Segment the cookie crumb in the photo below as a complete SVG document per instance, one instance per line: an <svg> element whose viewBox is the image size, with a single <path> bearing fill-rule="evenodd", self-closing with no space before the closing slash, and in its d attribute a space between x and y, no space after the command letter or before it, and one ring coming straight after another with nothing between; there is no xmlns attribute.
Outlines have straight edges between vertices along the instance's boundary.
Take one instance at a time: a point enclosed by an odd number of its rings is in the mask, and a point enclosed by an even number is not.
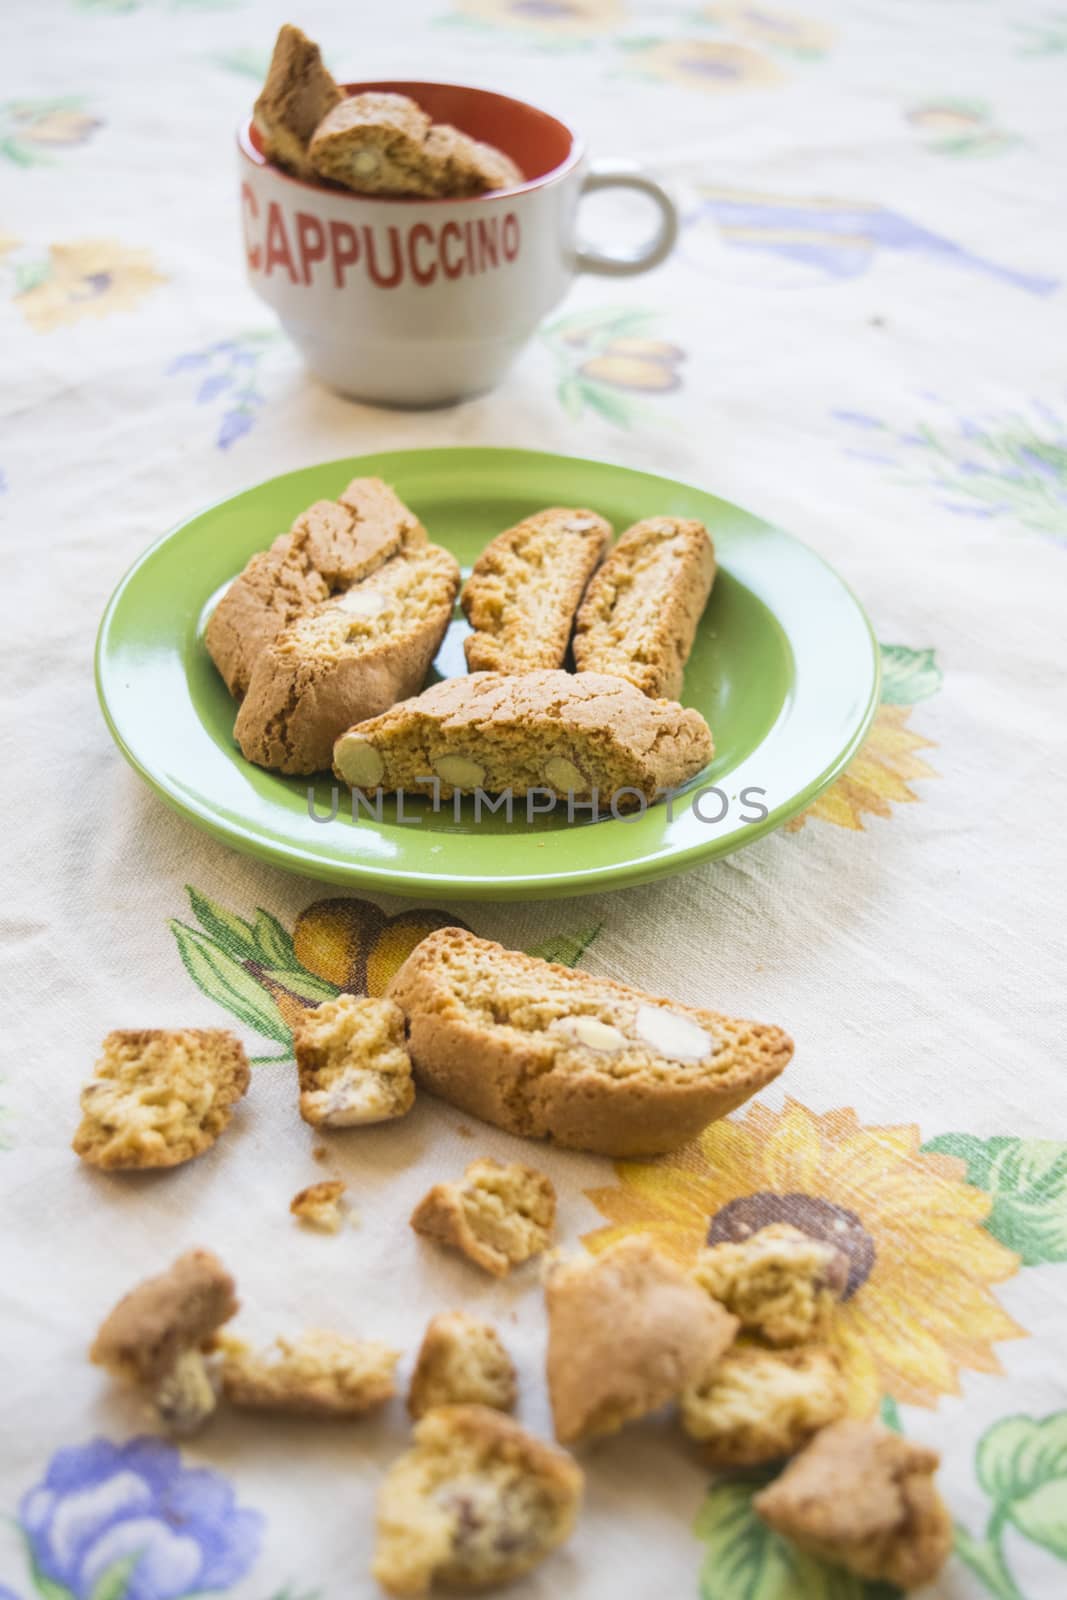
<svg viewBox="0 0 1067 1600"><path fill-rule="evenodd" d="M518 1163L504 1164L485 1157L470 1164L459 1182L436 1184L421 1201L410 1219L413 1230L442 1244L457 1249L485 1271L495 1276L503 1276L547 1247L555 1221L556 1197L551 1181L535 1169Z"/></svg>
<svg viewBox="0 0 1067 1600"><path fill-rule="evenodd" d="M514 1365L493 1326L461 1311L438 1314L429 1323L418 1353L407 1400L408 1411L415 1420L439 1405L478 1404L506 1412L513 1408L518 1390Z"/></svg>
<svg viewBox="0 0 1067 1600"><path fill-rule="evenodd" d="M344 1220L344 1209L342 1199L347 1186L342 1180L324 1180L304 1188L295 1195L290 1203L290 1212L302 1223L324 1232L335 1233L339 1231Z"/></svg>

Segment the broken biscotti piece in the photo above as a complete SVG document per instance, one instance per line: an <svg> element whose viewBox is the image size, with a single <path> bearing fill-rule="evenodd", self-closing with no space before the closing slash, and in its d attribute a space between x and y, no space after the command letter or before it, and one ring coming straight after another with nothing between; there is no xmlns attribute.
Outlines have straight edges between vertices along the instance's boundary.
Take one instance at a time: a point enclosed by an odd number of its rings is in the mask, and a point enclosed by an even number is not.
<svg viewBox="0 0 1067 1600"><path fill-rule="evenodd" d="M217 1331L238 1309L234 1281L214 1253L199 1248L181 1255L167 1271L140 1284L117 1303L100 1328L90 1351L90 1359L124 1381L135 1383L150 1397L154 1415L169 1431L183 1436L197 1431L216 1408L216 1392L201 1352L212 1344Z"/></svg>
<svg viewBox="0 0 1067 1600"><path fill-rule="evenodd" d="M455 927L434 931L416 947L390 983L388 994L400 1004L408 1020L408 1048L418 1083L463 1110L523 1137L550 1138L565 1147L620 1157L657 1154L682 1146L712 1121L732 1111L783 1071L793 1052L792 1040L780 1029L651 996L613 981L512 951Z"/></svg>
<svg viewBox="0 0 1067 1600"><path fill-rule="evenodd" d="M588 582L612 537L611 524L587 509L552 508L537 513L495 537L478 558L460 596L462 607L474 631L463 643L469 670L514 673L562 667L576 612Z"/></svg>
<svg viewBox="0 0 1067 1600"><path fill-rule="evenodd" d="M234 1107L247 1090L251 1073L243 1046L228 1030L155 1030L115 1030L106 1036L94 1076L81 1093L82 1120L73 1139L73 1149L88 1164L107 1169L135 1169L169 1167L185 1162L211 1147L230 1122Z"/></svg>
<svg viewBox="0 0 1067 1600"><path fill-rule="evenodd" d="M358 1417L385 1403L395 1392L394 1372L400 1353L381 1342L359 1340L324 1330L309 1330L294 1339L279 1336L270 1347L256 1352L241 1340L228 1336L218 1341L221 1357L220 1379L224 1398L235 1406L326 1417Z"/></svg>
<svg viewBox="0 0 1067 1600"><path fill-rule="evenodd" d="M515 1404L517 1385L515 1368L495 1329L489 1324L460 1311L436 1315L428 1326L419 1351L407 1399L408 1412L416 1419L442 1405L477 1404L501 1411L510 1411Z"/></svg>
<svg viewBox="0 0 1067 1600"><path fill-rule="evenodd" d="M795 1454L821 1429L845 1416L848 1397L837 1357L827 1345L809 1345L780 1350L739 1343L728 1349L707 1378L683 1391L679 1408L684 1432L701 1444L708 1464L717 1468L749 1467Z"/></svg>
<svg viewBox="0 0 1067 1600"><path fill-rule="evenodd" d="M744 1329L774 1346L800 1345L823 1334L832 1304L842 1296L848 1281L849 1259L845 1252L816 1239L789 1224L774 1223L741 1240L724 1242L700 1250L692 1274L701 1287L738 1317Z"/></svg>
<svg viewBox="0 0 1067 1600"><path fill-rule="evenodd" d="M289 532L278 537L267 550L255 554L225 592L208 622L204 643L232 695L240 697L246 694L257 658L292 622L329 598L359 582L400 551L427 542L424 527L387 484L376 478L354 478L336 501L318 500L296 518Z"/></svg>
<svg viewBox="0 0 1067 1600"><path fill-rule="evenodd" d="M871 1422L845 1419L821 1431L776 1480L754 1497L752 1506L772 1529L819 1559L845 1568L865 1580L892 1584L906 1590L919 1587L935 1579L954 1545L952 1521L933 1480L940 1457L933 1451Z"/></svg>
<svg viewBox="0 0 1067 1600"><path fill-rule="evenodd" d="M712 757L711 733L699 713L665 700L651 700L620 679L589 673L574 675L559 669L516 673L477 673L436 683L424 693L341 735L334 749L334 770L340 780L354 788L395 790L447 798L456 793L509 791L516 797L535 791L587 800L595 793L606 804L613 799L621 811L655 799L659 791L677 787L695 776Z"/></svg>
<svg viewBox="0 0 1067 1600"><path fill-rule="evenodd" d="M578 670L612 674L627 680L648 696L676 699L681 693L685 665L713 584L716 568L714 549L704 525L697 521L655 516L628 529L592 579L576 618L574 656Z"/></svg>
<svg viewBox="0 0 1067 1600"><path fill-rule="evenodd" d="M312 177L312 170L308 158L308 146L317 125L342 100L342 92L322 63L319 47L305 36L299 28L285 23L279 31L266 81L254 107L254 123L260 135L264 153L272 161L301 177Z"/></svg>
<svg viewBox="0 0 1067 1600"><path fill-rule="evenodd" d="M511 1417L476 1404L435 1408L415 1426L413 1447L394 1462L383 1482L378 1501L378 1539L372 1572L385 1591L394 1596L423 1596L435 1582L446 1588L469 1590L507 1582L531 1570L571 1535L583 1489L582 1471L568 1455L525 1431Z"/></svg>
<svg viewBox="0 0 1067 1600"><path fill-rule="evenodd" d="M403 1013L392 1000L344 994L302 1014L293 1028L294 1052L299 1073L300 1113L305 1122L321 1127L347 1127L377 1123L402 1116L410 1110L416 1094L406 1045Z"/></svg>
<svg viewBox="0 0 1067 1600"><path fill-rule="evenodd" d="M472 1162L459 1182L436 1184L424 1197L411 1217L411 1227L418 1233L455 1248L491 1275L502 1276L548 1247L555 1219L556 1195L550 1180L533 1168L516 1163L504 1165L489 1157Z"/></svg>
<svg viewBox="0 0 1067 1600"><path fill-rule="evenodd" d="M341 1180L323 1180L307 1187L297 1193L290 1203L290 1212L302 1222L321 1231L335 1233L340 1230L344 1217L341 1201L347 1185Z"/></svg>
<svg viewBox="0 0 1067 1600"><path fill-rule="evenodd" d="M432 124L429 116L411 99L399 94L370 91L347 97L324 117L309 145L309 159L316 174L362 194L395 196L464 197L520 184L524 177L514 162L495 147L480 143L448 124Z"/></svg>
<svg viewBox="0 0 1067 1600"><path fill-rule="evenodd" d="M549 1334L546 1371L557 1439L565 1443L617 1431L627 1422L650 1413L707 1377L735 1337L737 1321L698 1289L679 1265L658 1250L649 1238L637 1234L622 1239L596 1257L584 1256L555 1265L547 1276L545 1290Z"/></svg>
<svg viewBox="0 0 1067 1600"><path fill-rule="evenodd" d="M247 760L289 774L309 774L329 767L335 741L352 723L375 717L420 688L447 629L459 583L459 566L447 551L428 543L403 551L377 568L372 575L292 622L258 657L233 733Z"/></svg>

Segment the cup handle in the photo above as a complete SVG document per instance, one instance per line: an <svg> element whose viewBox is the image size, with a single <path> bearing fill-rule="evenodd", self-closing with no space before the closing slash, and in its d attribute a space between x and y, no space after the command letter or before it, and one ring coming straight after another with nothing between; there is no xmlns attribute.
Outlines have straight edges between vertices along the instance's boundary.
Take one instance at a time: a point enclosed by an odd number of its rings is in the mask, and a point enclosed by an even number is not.
<svg viewBox="0 0 1067 1600"><path fill-rule="evenodd" d="M659 212L658 228L649 240L631 251L616 255L594 250L577 250L576 270L602 275L629 276L644 272L660 264L670 253L677 239L679 228L678 212L674 202L663 186L639 169L622 163L604 162L596 164L584 179L581 195L612 188L630 188L644 194L653 200Z"/></svg>

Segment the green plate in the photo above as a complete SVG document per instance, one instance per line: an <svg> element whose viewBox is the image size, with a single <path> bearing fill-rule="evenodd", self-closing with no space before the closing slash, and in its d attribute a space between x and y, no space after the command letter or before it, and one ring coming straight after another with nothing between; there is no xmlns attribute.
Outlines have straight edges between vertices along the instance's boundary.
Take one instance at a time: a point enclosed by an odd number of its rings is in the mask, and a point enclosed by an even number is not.
<svg viewBox="0 0 1067 1600"><path fill-rule="evenodd" d="M109 726L123 754L164 800L217 838L282 867L336 883L414 896L502 899L546 897L628 886L682 870L750 844L803 809L840 774L869 729L879 698L879 654L868 621L850 590L822 560L783 531L700 489L605 463L512 449L457 448L395 452L341 460L284 474L202 512L153 544L119 584L103 616L96 649L97 690ZM233 741L234 706L204 647L203 632L217 596L237 571L314 499L334 497L357 474L385 478L467 570L491 536L546 504L588 505L622 528L652 514L676 515L704 520L715 541L720 569L687 670L683 699L703 712L714 733L716 754L707 771L676 799L624 820L568 819L563 809L528 820L519 800L510 825L502 813L475 822L471 800L433 812L429 801L386 802L380 822L361 811L355 823L344 801L332 822L312 820L306 781L271 774L246 763ZM434 665L445 676L465 672L461 638L468 630L458 613ZM331 812L331 779L313 784L318 816Z"/></svg>

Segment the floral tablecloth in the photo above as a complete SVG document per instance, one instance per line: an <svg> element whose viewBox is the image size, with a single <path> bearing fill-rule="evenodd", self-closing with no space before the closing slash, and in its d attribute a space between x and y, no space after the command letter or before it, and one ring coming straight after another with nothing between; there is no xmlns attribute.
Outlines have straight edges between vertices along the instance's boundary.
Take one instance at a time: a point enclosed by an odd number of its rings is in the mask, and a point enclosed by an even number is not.
<svg viewBox="0 0 1067 1600"><path fill-rule="evenodd" d="M1067 532L1063 166L1067 10L1047 0L798 0L802 7L594 0L395 0L379 9L308 1L298 17L340 73L471 80L552 104L583 125L597 154L641 158L678 187L685 223L675 259L633 283L582 282L497 394L450 411L404 415L352 406L316 387L242 281L229 143L286 9L227 0L11 0L0 20L0 281L3 363L0 511L5 520L5 862L0 957L6 1014L0 1162L4 1368L0 1462L0 1596L164 1600L219 1591L246 1600L337 1600L367 1595L374 1489L406 1435L399 1406L358 1428L228 1418L179 1450L157 1438L84 1357L95 1323L120 1292L194 1242L214 1246L238 1276L246 1326L267 1336L315 1323L394 1340L410 1355L431 1312L464 1302L497 1319L521 1369L523 1418L545 1431L542 1304L534 1273L499 1285L415 1239L405 1221L421 1192L477 1155L531 1152L425 1098L403 1123L335 1141L328 1170L347 1179L362 1225L335 1238L311 1236L288 1217L289 1196L325 1172L295 1111L289 1025L302 1003L340 988L378 992L414 939L443 920L661 992L782 1023L799 1046L785 1079L675 1159L617 1164L541 1149L534 1156L557 1183L566 1245L648 1228L686 1259L723 1205L743 1194L819 1233L849 1222L853 1276L835 1328L854 1407L941 1449L958 1550L935 1591L954 1600L1050 1600L1067 1592L1067 1129L1063 1109L1064 538ZM804 818L731 860L649 888L545 905L426 905L343 897L236 856L163 808L112 748L94 700L90 651L109 590L146 544L185 514L280 470L363 450L470 442L529 445L618 460L696 481L786 526L830 559L865 600L883 645L884 699L864 751ZM790 1555L750 1514L751 1481L711 1480L659 1421L588 1451L588 1504L575 1540L515 1596L861 1600L865 1585ZM169 1174L122 1178L81 1169L69 1149L80 1085L108 1028L233 1024L257 1061L250 1099L212 1153Z"/></svg>

